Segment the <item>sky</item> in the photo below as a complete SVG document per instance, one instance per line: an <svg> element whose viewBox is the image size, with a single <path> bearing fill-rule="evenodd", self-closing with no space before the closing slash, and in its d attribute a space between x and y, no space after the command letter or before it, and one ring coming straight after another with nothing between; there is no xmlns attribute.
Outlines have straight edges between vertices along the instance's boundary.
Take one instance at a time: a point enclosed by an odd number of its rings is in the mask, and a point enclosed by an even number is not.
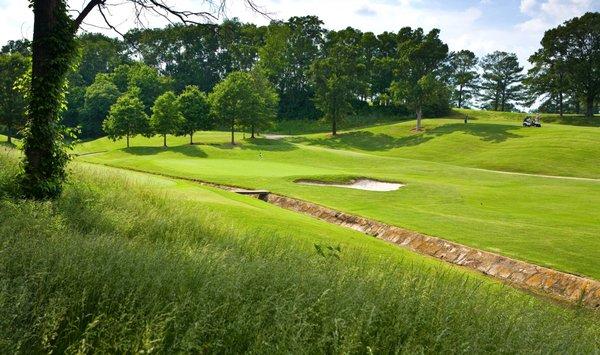
<svg viewBox="0 0 600 355"><path fill-rule="evenodd" d="M426 30L441 28L441 37L449 46L451 50L469 49L481 56L496 50L516 53L523 64L527 66L527 58L536 51L545 30L556 26L573 17L582 15L588 11L600 11L600 0L369 0L254 0L271 18L284 20L292 16L315 15L323 20L326 28L336 30L351 26L361 30L377 33L385 31L397 31L404 26L421 27ZM0 45L11 39L31 38L33 17L27 0L0 0ZM230 18L236 17L245 22L252 22L260 25L269 23L270 19L250 10L242 0L228 0L226 14ZM112 8L110 16L112 23L123 33L135 26L132 16L133 10L127 5L120 5ZM164 0L179 9L192 10L207 10L207 0ZM83 28L91 32L101 32L113 36L118 36L112 30L98 28L105 25L96 10L89 18ZM165 21L157 17L148 16L144 24L148 27L160 27L166 25ZM68 0L72 10L80 10L87 0ZM124 4L124 0L108 0L109 4Z"/></svg>

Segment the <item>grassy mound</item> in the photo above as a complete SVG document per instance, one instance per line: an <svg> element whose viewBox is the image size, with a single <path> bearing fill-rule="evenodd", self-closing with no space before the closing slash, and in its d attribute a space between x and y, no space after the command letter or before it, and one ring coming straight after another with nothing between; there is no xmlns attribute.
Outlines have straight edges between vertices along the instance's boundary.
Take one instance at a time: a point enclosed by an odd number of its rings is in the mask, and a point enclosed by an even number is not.
<svg viewBox="0 0 600 355"><path fill-rule="evenodd" d="M168 179L74 164L70 182L63 196L55 202L39 203L0 199L0 330L0 352L243 352L379 352L554 352L593 353L600 345L599 315L583 310L564 309L497 284L362 236L333 226L324 231L320 222L282 210L261 229L256 219L271 213L276 208L252 199ZM14 176L15 158L0 153L0 186L6 186ZM295 224L304 231L290 235L278 233ZM243 222L255 217L253 232ZM342 245L341 252L327 246Z"/></svg>

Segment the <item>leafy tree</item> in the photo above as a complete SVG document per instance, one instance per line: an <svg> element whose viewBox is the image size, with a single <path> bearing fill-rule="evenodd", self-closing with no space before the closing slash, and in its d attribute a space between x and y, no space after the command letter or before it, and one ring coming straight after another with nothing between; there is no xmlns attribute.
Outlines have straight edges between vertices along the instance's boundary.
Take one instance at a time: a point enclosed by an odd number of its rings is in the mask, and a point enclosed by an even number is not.
<svg viewBox="0 0 600 355"><path fill-rule="evenodd" d="M317 118L319 114L315 107L314 100L315 90L311 76L311 66L314 61L322 57L322 49L324 45L326 31L322 28L323 23L318 17L312 16L292 17L286 22L275 22L270 25L265 35L264 45L259 49L259 64L267 77L275 86L280 97L279 110L279 116L287 118L307 118L312 119Z"/></svg>
<svg viewBox="0 0 600 355"><path fill-rule="evenodd" d="M213 128L213 121L210 112L210 105L208 101L207 95L196 86L191 85L186 87L182 93L178 96L177 101L184 121L180 128L179 134L185 134L190 136L190 145L194 145L193 136L196 131L203 130L209 130Z"/></svg>
<svg viewBox="0 0 600 355"><path fill-rule="evenodd" d="M107 73L111 72L118 66L129 61L127 57L124 53L124 44L120 41L101 34L91 33L87 33L78 37L77 40L80 50L80 57L78 62L77 73L81 76L82 84L87 86L93 83L98 73Z"/></svg>
<svg viewBox="0 0 600 355"><path fill-rule="evenodd" d="M432 95L426 90L432 86L438 87L437 73L448 53L448 47L439 38L439 30L435 29L426 34L420 28L413 31L409 28L403 28L398 35L401 39L398 49L399 55L395 72L397 77L392 84L392 94L396 101L404 104L416 113L416 130L421 130L421 122L423 111L423 106L439 95Z"/></svg>
<svg viewBox="0 0 600 355"><path fill-rule="evenodd" d="M145 135L149 135L150 129L149 119L145 111L143 102L139 99L140 89L133 87L120 97L111 108L108 116L103 124L103 129L111 140L115 141L126 136L127 148L130 147L129 139L139 134Z"/></svg>
<svg viewBox="0 0 600 355"><path fill-rule="evenodd" d="M352 33L351 29L329 34L325 57L314 62L312 68L312 76L315 88L315 105L325 114L325 118L332 123L332 136L337 135L338 124L348 115L354 111L352 104L360 95L366 93L366 66L363 60L361 49L357 41L359 37L357 33Z"/></svg>
<svg viewBox="0 0 600 355"><path fill-rule="evenodd" d="M509 53L497 51L483 57L480 64L483 71L481 86L481 97L490 108L495 111L505 111L513 107L525 99L525 93L523 85L521 83L524 77L522 73L523 69L519 64L517 56L513 53Z"/></svg>
<svg viewBox="0 0 600 355"><path fill-rule="evenodd" d="M223 81L216 85L213 91L209 96L209 100L213 114L225 125L231 128L231 144L235 145L235 139L234 134L236 126L242 125L248 117L257 114L257 109L261 105L261 100L259 96L256 92L253 78L251 74L247 72L233 72L226 77Z"/></svg>
<svg viewBox="0 0 600 355"><path fill-rule="evenodd" d="M157 98L152 108L152 115L150 118L150 122L152 129L154 132L163 136L163 146L167 148L167 142L166 138L167 134L177 134L185 122L185 120L180 110L176 95L172 91L168 91Z"/></svg>
<svg viewBox="0 0 600 355"><path fill-rule="evenodd" d="M12 54L0 54L0 82L0 123L6 127L6 132L8 143L12 143L12 137L14 133L14 129L22 127L25 122L25 101L22 93L15 87L18 80L25 75L30 66L30 59L17 52Z"/></svg>
<svg viewBox="0 0 600 355"><path fill-rule="evenodd" d="M116 102L120 95L119 90L106 74L98 74L93 84L87 87L84 98L84 105L82 114L83 118L83 122L82 133L87 137L99 137L102 133L102 124L109 112L112 105Z"/></svg>
<svg viewBox="0 0 600 355"><path fill-rule="evenodd" d="M529 59L535 65L530 73L529 83L537 94L547 93L558 97L560 110L562 112L563 96L569 89L575 93L574 97L584 99L587 117L592 117L594 113L594 104L600 94L600 36L600 13L587 13L580 17L576 17L553 29L546 31L541 43L543 47Z"/></svg>
<svg viewBox="0 0 600 355"><path fill-rule="evenodd" d="M29 97L28 124L24 137L24 170L21 184L24 194L28 197L39 199L56 197L62 190L68 156L65 151L63 136L58 123L63 106L66 76L76 55L76 47L75 35L79 27L90 13L96 9L108 20L106 12L108 6L117 6L121 4L109 4L104 0L89 0L75 18L70 18L67 0L29 0L34 16L34 23L32 47L32 68L30 93ZM140 0L129 0L128 3L134 3L135 19L143 18L145 11L159 11L163 14L169 14L185 22L193 22L193 18L204 18L212 16L211 12L178 11L160 1ZM256 7L251 0L245 0L255 9ZM213 5L219 4L208 1ZM219 5L216 9L223 9Z"/></svg>
<svg viewBox="0 0 600 355"><path fill-rule="evenodd" d="M247 103L252 106L251 112L241 120L241 124L250 129L251 133L251 138L255 138L256 131L267 127L276 118L279 98L277 93L271 84L260 70L255 70L250 73L252 77L253 93L253 99Z"/></svg>
<svg viewBox="0 0 600 355"><path fill-rule="evenodd" d="M111 75L113 82L122 93L130 87L136 87L140 89L140 98L144 104L147 113L151 113L151 107L159 96L172 88L174 82L170 77L166 77L159 74L158 70L142 63L135 63L131 64L126 64L118 66Z"/></svg>
<svg viewBox="0 0 600 355"><path fill-rule="evenodd" d="M9 40L7 44L3 46L0 50L0 54L9 54L18 53L26 57L31 56L31 41L27 39L22 39L18 40Z"/></svg>
<svg viewBox="0 0 600 355"><path fill-rule="evenodd" d="M476 69L478 60L474 53L468 50L463 50L450 53L447 61L448 75L448 81L452 89L452 99L458 108L462 108L464 104L468 102L474 95L474 93L477 89L478 80L479 76Z"/></svg>

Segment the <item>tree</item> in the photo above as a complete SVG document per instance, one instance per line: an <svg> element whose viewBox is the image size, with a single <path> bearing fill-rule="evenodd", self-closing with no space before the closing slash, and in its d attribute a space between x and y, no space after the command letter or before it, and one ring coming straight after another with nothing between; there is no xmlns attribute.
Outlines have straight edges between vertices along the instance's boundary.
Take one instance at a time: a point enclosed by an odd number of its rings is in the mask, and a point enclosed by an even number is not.
<svg viewBox="0 0 600 355"><path fill-rule="evenodd" d="M404 28L398 33L401 40L398 50L399 56L395 72L397 78L392 84L392 95L396 101L404 104L412 109L416 116L416 131L421 130L421 123L424 105L440 95L432 95L427 88L438 87L437 73L448 53L448 47L439 38L440 30L434 29L425 35L420 27L414 31L409 28Z"/></svg>
<svg viewBox="0 0 600 355"><path fill-rule="evenodd" d="M267 127L276 118L279 99L277 93L271 84L260 70L255 70L251 71L253 91L253 100L247 104L253 106L249 115L245 116L240 123L251 130L251 138L255 138L256 131Z"/></svg>
<svg viewBox="0 0 600 355"><path fill-rule="evenodd" d="M185 134L190 136L190 145L194 145L193 136L196 131L203 130L209 130L213 128L213 121L210 112L210 105L208 101L207 95L196 86L191 85L186 87L182 93L178 96L177 101L184 121L180 128L179 134Z"/></svg>
<svg viewBox="0 0 600 355"><path fill-rule="evenodd" d="M31 41L27 39L22 39L18 40L9 40L7 44L3 46L0 50L0 54L9 54L18 53L26 57L31 56Z"/></svg>
<svg viewBox="0 0 600 355"><path fill-rule="evenodd" d="M473 52L466 50L462 50L458 52L450 52L447 62L448 72L448 81L452 89L452 99L458 108L462 108L465 103L472 99L474 92L477 88L478 74L476 70L478 59Z"/></svg>
<svg viewBox="0 0 600 355"><path fill-rule="evenodd" d="M136 87L140 89L140 98L144 104L147 113L151 114L151 107L159 96L172 88L173 84L173 80L169 77L164 76L159 74L158 70L142 63L135 63L131 64L124 64L117 67L111 75L112 81L122 93L130 87Z"/></svg>
<svg viewBox="0 0 600 355"><path fill-rule="evenodd" d="M273 22L269 26L265 35L264 45L259 49L259 65L269 80L276 88L280 99L278 112L280 117L291 118L314 119L318 117L319 113L315 108L314 100L315 90L311 76L311 66L314 61L322 57L322 50L325 41L324 37L326 32L322 27L323 23L317 16L291 17L287 22Z"/></svg>
<svg viewBox="0 0 600 355"><path fill-rule="evenodd" d="M157 98L152 108L152 115L150 119L150 124L154 132L163 136L163 147L167 148L167 142L166 138L167 134L177 134L185 122L185 120L180 110L176 95L172 91L168 91Z"/></svg>
<svg viewBox="0 0 600 355"><path fill-rule="evenodd" d="M0 123L6 127L7 142L12 144L12 137L14 133L14 129L22 127L25 121L25 101L22 93L16 87L17 81L26 74L30 66L30 59L17 52L12 54L1 54L0 57L0 84Z"/></svg>
<svg viewBox="0 0 600 355"><path fill-rule="evenodd" d="M558 97L561 114L563 110L563 97L566 92L573 91L576 100L583 98L585 103L586 111L586 116L590 117L594 116L594 104L600 94L600 35L600 13L587 13L580 17L576 17L553 29L546 31L541 43L542 48L531 57L530 62L535 65L530 72L530 78L528 82L537 94L547 93Z"/></svg>
<svg viewBox="0 0 600 355"><path fill-rule="evenodd" d="M122 95L110 109L109 115L103 123L103 129L111 140L115 141L126 136L127 149L130 147L130 137L134 137L139 134L145 135L149 135L150 131L149 119L144 109L144 104L139 98L139 89L132 87L129 91Z"/></svg>
<svg viewBox="0 0 600 355"><path fill-rule="evenodd" d="M21 184L25 196L38 199L52 198L60 194L65 176L65 167L68 161L68 156L65 151L63 135L58 124L63 106L65 87L65 77L75 58L77 45L75 39L75 35L83 21L96 8L104 19L108 20L106 11L109 4L104 0L89 0L75 18L70 18L67 0L28 0L34 12L34 22L32 48L32 65L31 84L27 126L24 135L24 168ZM216 18L215 14L208 12L179 11L158 0L128 0L127 2L135 4L135 18L139 20L145 17L143 12L148 11L160 14L166 17L170 16L187 23L194 22L193 18ZM258 11L252 0L245 0L252 8ZM107 21L109 28L116 28ZM221 5L216 9L224 9Z"/></svg>
<svg viewBox="0 0 600 355"><path fill-rule="evenodd" d="M102 124L109 112L112 105L116 102L120 95L118 88L112 82L106 74L98 74L93 84L87 87L84 98L84 105L82 114L83 120L82 133L88 137L99 137L102 133Z"/></svg>
<svg viewBox="0 0 600 355"><path fill-rule="evenodd" d="M242 125L247 118L257 114L261 101L258 94L256 93L252 75L247 72L233 72L226 77L223 81L216 85L213 91L209 96L209 101L214 115L225 125L231 128L231 144L235 145L235 139L234 135L236 126Z"/></svg>
<svg viewBox="0 0 600 355"><path fill-rule="evenodd" d="M482 91L481 97L490 108L495 111L505 111L524 100L525 96L524 88L521 82L525 76L522 74L523 68L519 64L517 56L513 53L509 53L497 51L483 57L480 64L483 71L481 86Z"/></svg>
<svg viewBox="0 0 600 355"><path fill-rule="evenodd" d="M366 67L359 43L361 35L348 29L337 33L330 33L326 50L326 56L315 61L312 66L312 78L315 88L315 104L324 114L326 119L332 123L332 136L337 135L338 125L345 117L354 111L352 104L360 95L366 93Z"/></svg>

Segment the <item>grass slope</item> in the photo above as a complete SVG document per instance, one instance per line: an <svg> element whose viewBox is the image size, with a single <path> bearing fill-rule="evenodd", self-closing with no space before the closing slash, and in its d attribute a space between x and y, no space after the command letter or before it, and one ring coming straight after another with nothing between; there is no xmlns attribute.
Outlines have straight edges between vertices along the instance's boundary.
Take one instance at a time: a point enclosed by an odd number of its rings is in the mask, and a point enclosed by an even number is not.
<svg viewBox="0 0 600 355"><path fill-rule="evenodd" d="M600 205L600 183L596 181L582 181L502 174L477 169L482 168L588 177L597 177L600 172L597 162L600 152L597 143L600 133L597 128L549 125L541 129L524 129L509 121L474 121L466 126L450 119L426 120L427 132L420 134L410 133L411 122L374 127L345 133L335 140L321 135L309 135L276 142L262 139L244 141L236 147L227 144L227 132L204 132L197 135L200 145L188 146L185 138L169 137L171 147L165 151L161 146L160 138L135 138L130 149L123 148L124 142L111 142L104 138L79 145L78 152L84 154L79 159L91 162L247 187L267 189L461 243L561 270L600 279L600 262L597 257L600 252L600 223L590 207ZM398 191L382 193L328 187L302 186L292 182L299 178L319 178L331 180L342 180L352 176L367 176L387 180L404 182L408 185ZM397 147L392 146L384 141L397 141Z"/></svg>
<svg viewBox="0 0 600 355"><path fill-rule="evenodd" d="M600 345L599 316L592 311L563 309L483 278L404 251L377 240L248 198L182 181L74 163L71 168L71 179L62 197L51 204L0 199L0 329L0 352L250 352L259 353L308 352L535 352L594 353ZM0 153L0 193L13 182L16 164L14 156ZM314 243L324 246L341 245L341 253L316 254Z"/></svg>

